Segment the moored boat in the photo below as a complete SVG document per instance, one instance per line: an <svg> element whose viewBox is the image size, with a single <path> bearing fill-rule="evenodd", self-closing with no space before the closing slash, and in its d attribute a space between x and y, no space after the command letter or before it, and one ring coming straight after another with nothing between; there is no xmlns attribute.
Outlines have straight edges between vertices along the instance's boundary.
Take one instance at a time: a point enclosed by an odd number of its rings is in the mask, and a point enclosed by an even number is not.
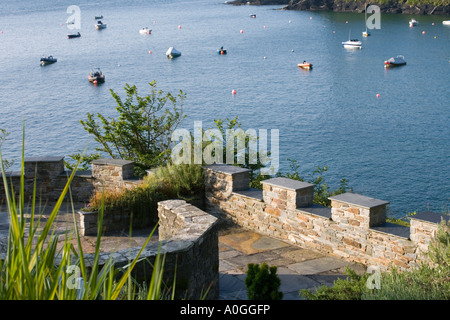
<svg viewBox="0 0 450 320"><path fill-rule="evenodd" d="M107 27L107 24L101 23L103 22L99 20L95 26L96 31L97 30L104 29Z"/></svg>
<svg viewBox="0 0 450 320"><path fill-rule="evenodd" d="M151 34L151 32L152 30L147 27L140 29L139 32L141 34Z"/></svg>
<svg viewBox="0 0 450 320"><path fill-rule="evenodd" d="M304 61L302 62L304 63L299 63L298 66L299 68L307 70L311 70L313 66L311 63Z"/></svg>
<svg viewBox="0 0 450 320"><path fill-rule="evenodd" d="M105 77L100 69L101 68L94 68L96 69L92 70L88 77L89 82L96 84L97 83L102 83L105 81Z"/></svg>
<svg viewBox="0 0 450 320"><path fill-rule="evenodd" d="M221 55L227 54L227 50L225 48L224 50L222 46L221 48L217 50L217 53Z"/></svg>
<svg viewBox="0 0 450 320"><path fill-rule="evenodd" d="M343 44L344 48L351 49L361 49L362 47L362 42L357 39L351 39L350 32L352 31L349 31L349 40L347 41L342 42L342 46Z"/></svg>
<svg viewBox="0 0 450 320"><path fill-rule="evenodd" d="M173 58L181 56L181 52L174 48L175 47L170 47L166 52L166 56L169 58Z"/></svg>
<svg viewBox="0 0 450 320"><path fill-rule="evenodd" d="M252 18L256 18L256 14L251 14L250 17Z"/></svg>
<svg viewBox="0 0 450 320"><path fill-rule="evenodd" d="M417 20L413 19L412 18L409 22L409 26L412 27L417 26L419 23Z"/></svg>
<svg viewBox="0 0 450 320"><path fill-rule="evenodd" d="M442 24L446 25L450 25L450 20L444 20L446 21L442 21Z"/></svg>
<svg viewBox="0 0 450 320"><path fill-rule="evenodd" d="M41 63L42 67L43 66L57 62L57 59L52 56L47 56L49 57L43 57L40 59Z"/></svg>
<svg viewBox="0 0 450 320"><path fill-rule="evenodd" d="M67 37L69 39L74 38L81 37L80 33L79 32L75 34L68 34Z"/></svg>
<svg viewBox="0 0 450 320"><path fill-rule="evenodd" d="M394 67L399 66L406 65L406 62L403 55L399 55L396 57L392 57L384 62L386 68Z"/></svg>
<svg viewBox="0 0 450 320"><path fill-rule="evenodd" d="M103 15L97 15L99 16L94 16L94 20L96 20L103 19Z"/></svg>
<svg viewBox="0 0 450 320"><path fill-rule="evenodd" d="M362 47L362 42L357 39L353 39L343 42L342 41L342 45L345 47L343 48L356 49L361 49Z"/></svg>

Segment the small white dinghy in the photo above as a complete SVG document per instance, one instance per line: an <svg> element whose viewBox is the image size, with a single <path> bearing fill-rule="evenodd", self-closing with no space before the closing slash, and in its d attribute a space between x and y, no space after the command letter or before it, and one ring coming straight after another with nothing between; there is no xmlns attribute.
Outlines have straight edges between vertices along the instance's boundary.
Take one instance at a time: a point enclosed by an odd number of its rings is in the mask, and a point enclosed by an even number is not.
<svg viewBox="0 0 450 320"><path fill-rule="evenodd" d="M175 47L170 47L166 52L166 56L169 58L173 58L181 56L181 52L174 48Z"/></svg>
<svg viewBox="0 0 450 320"><path fill-rule="evenodd" d="M139 30L139 33L142 34L151 34L151 32L152 30L147 27L145 28L143 28Z"/></svg>

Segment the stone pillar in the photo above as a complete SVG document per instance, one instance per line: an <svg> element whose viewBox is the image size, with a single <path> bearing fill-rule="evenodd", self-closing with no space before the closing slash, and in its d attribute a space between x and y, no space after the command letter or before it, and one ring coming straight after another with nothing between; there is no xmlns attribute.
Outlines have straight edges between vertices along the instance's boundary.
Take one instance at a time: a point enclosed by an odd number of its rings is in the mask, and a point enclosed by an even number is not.
<svg viewBox="0 0 450 320"><path fill-rule="evenodd" d="M92 174L94 178L104 181L110 181L112 182L121 181L133 178L134 174L134 162L126 160L118 159L98 159L91 162L92 168Z"/></svg>
<svg viewBox="0 0 450 320"><path fill-rule="evenodd" d="M419 257L423 259L428 251L428 248L433 239L436 235L438 230L438 224L443 220L449 222L450 216L432 212L422 212L410 217L410 239L417 245Z"/></svg>
<svg viewBox="0 0 450 320"><path fill-rule="evenodd" d="M282 177L278 177L270 179L261 182L263 186L263 200L267 205L267 206L272 208L276 211L288 209L295 209L303 207L310 207L313 203L314 185L309 183Z"/></svg>
<svg viewBox="0 0 450 320"><path fill-rule="evenodd" d="M42 157L28 157L24 159L25 191L27 195L32 196L34 180L36 179L37 191L37 197L42 200L56 201L59 197L61 192L58 188L55 188L57 179L64 171L64 157L52 156L46 156Z"/></svg>
<svg viewBox="0 0 450 320"><path fill-rule="evenodd" d="M216 164L212 165L204 166L205 172L205 189L207 197L212 196L218 199L224 200L231 196L232 192L237 191L245 190L249 189L250 175L251 170L235 166L222 164Z"/></svg>
<svg viewBox="0 0 450 320"><path fill-rule="evenodd" d="M385 224L386 220L386 207L389 202L357 194L349 193L346 193L330 197L332 209L331 210L332 220L340 224L346 224L367 229L371 227L379 226Z"/></svg>

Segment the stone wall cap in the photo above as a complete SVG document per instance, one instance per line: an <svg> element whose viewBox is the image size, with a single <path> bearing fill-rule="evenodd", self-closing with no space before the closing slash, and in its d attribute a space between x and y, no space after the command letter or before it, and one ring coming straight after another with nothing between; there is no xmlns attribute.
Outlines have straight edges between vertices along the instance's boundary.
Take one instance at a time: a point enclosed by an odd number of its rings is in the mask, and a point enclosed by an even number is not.
<svg viewBox="0 0 450 320"><path fill-rule="evenodd" d="M65 156L41 156L37 157L26 157L24 158L24 162L58 162L63 161L64 157Z"/></svg>
<svg viewBox="0 0 450 320"><path fill-rule="evenodd" d="M390 203L387 201L381 200L358 194L352 193L346 193L338 195L327 198L330 200L336 200L334 201L344 202L363 207L368 208L376 207L377 206L384 205Z"/></svg>
<svg viewBox="0 0 450 320"><path fill-rule="evenodd" d="M419 213L410 217L410 219L422 220L423 221L434 223L440 223L442 219L446 221L447 223L450 219L450 216L448 215L432 212L428 211L424 211L424 212Z"/></svg>
<svg viewBox="0 0 450 320"><path fill-rule="evenodd" d="M261 181L262 184L266 184L284 188L294 190L304 189L305 188L314 187L314 185L306 182L291 179L282 177L275 177L277 178L273 178Z"/></svg>
<svg viewBox="0 0 450 320"><path fill-rule="evenodd" d="M133 161L120 159L99 159L91 161L91 164L98 165L109 165L122 166L135 163Z"/></svg>
<svg viewBox="0 0 450 320"><path fill-rule="evenodd" d="M231 165L223 164L214 164L210 165L204 166L204 168L223 173L228 174L232 174L230 175L246 172L250 172L251 170L249 169Z"/></svg>

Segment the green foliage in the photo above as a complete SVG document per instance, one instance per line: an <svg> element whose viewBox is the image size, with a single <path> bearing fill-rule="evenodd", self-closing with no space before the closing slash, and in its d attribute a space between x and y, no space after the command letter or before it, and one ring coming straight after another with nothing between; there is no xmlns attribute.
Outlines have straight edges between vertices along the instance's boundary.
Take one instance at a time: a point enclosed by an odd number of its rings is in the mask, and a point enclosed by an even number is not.
<svg viewBox="0 0 450 320"><path fill-rule="evenodd" d="M381 285L380 289L367 289L363 292L362 299L367 300L450 300L450 268L443 266L432 267L427 264L422 264L417 268L410 271L400 271L396 268L392 268L387 272L382 272L380 281Z"/></svg>
<svg viewBox="0 0 450 320"><path fill-rule="evenodd" d="M280 286L281 282L277 274L277 267L273 266L269 267L266 263L262 263L260 267L258 264L248 264L248 268L247 275L245 279L245 283L247 290L247 295L249 300L281 300L284 294L278 290Z"/></svg>
<svg viewBox="0 0 450 320"><path fill-rule="evenodd" d="M346 273L348 277L344 279L339 278L335 281L333 286L329 287L322 285L316 288L315 292L305 289L300 290L300 296L309 300L361 300L362 296L366 289L366 285L368 274L361 276L357 274L350 268L346 268Z"/></svg>
<svg viewBox="0 0 450 320"><path fill-rule="evenodd" d="M446 222L445 220L442 220L438 227L438 231L435 238L429 245L429 255L431 260L437 264L446 268L450 270L450 221Z"/></svg>
<svg viewBox="0 0 450 320"><path fill-rule="evenodd" d="M78 163L78 168L83 171L88 170L90 169L90 165L93 160L100 159L101 155L98 153L91 154L87 155L81 152L77 153L75 153L68 156L71 160L67 161L68 160L64 160L64 166L69 170L74 170L75 167Z"/></svg>
<svg viewBox="0 0 450 320"><path fill-rule="evenodd" d="M160 167L155 170L153 174L145 178L146 183L150 186L155 186L163 194L167 196L167 198L177 198L189 201L196 199L203 199L204 195L204 177L201 165L189 164L181 164L177 165L170 164Z"/></svg>
<svg viewBox="0 0 450 320"><path fill-rule="evenodd" d="M98 211L101 206L103 206L106 214L110 212L128 212L133 215L134 223L139 223L145 221L157 223L157 203L160 201L177 198L185 200L201 207L203 202L204 190L204 186L203 171L200 165L189 164L187 165L182 164L178 165L169 164L159 168L152 174L144 178L143 182L135 187L129 189L115 190L104 190L95 192L90 199L88 206L82 210L87 211Z"/></svg>
<svg viewBox="0 0 450 320"><path fill-rule="evenodd" d="M139 96L137 87L127 84L124 88L126 95L125 101L115 92L111 89L111 93L117 104L118 118L106 117L97 112L97 120L92 113L87 113L87 120L79 120L83 127L88 133L94 136L94 140L100 145L96 150L107 154L111 157L134 161L138 175L142 175L145 169L166 163L169 159L172 133L185 117L182 110L182 105L186 95L180 90L176 96L157 89L156 81L149 83L150 93L144 97Z"/></svg>

